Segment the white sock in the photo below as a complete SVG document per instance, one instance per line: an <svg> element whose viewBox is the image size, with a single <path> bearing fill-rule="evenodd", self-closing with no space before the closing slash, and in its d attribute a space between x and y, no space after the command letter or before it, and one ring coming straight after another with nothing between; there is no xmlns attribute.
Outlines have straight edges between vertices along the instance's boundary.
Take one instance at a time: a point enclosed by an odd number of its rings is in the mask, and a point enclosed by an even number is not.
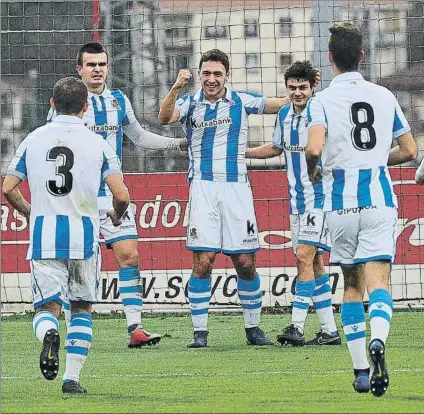
<svg viewBox="0 0 424 414"><path fill-rule="evenodd" d="M40 342L43 342L45 335L48 330L53 329L59 330L59 322L54 313L47 311L41 311L36 314L33 319L33 329L36 336Z"/></svg>
<svg viewBox="0 0 424 414"><path fill-rule="evenodd" d="M337 332L337 328L335 320L332 306L331 295L331 287L328 274L324 274L315 279L315 288L313 297L313 301L316 312L320 320L321 326L321 330L326 333L334 336Z"/></svg>
<svg viewBox="0 0 424 414"><path fill-rule="evenodd" d="M65 372L63 378L63 382L75 381L79 383L80 372L86 360L92 341L92 318L91 314L85 313L74 313L71 317L71 323L66 338L65 345L67 352Z"/></svg>

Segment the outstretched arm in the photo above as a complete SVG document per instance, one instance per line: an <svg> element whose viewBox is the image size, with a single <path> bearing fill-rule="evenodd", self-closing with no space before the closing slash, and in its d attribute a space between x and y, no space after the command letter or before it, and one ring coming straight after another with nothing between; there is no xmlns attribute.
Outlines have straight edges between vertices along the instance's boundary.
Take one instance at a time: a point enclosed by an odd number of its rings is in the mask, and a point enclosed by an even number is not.
<svg viewBox="0 0 424 414"><path fill-rule="evenodd" d="M281 153L284 151L280 149L275 147L272 143L268 143L254 148L249 148L247 149L245 154L245 158L260 159L265 159L270 158L281 155Z"/></svg>
<svg viewBox="0 0 424 414"><path fill-rule="evenodd" d="M124 131L127 136L134 144L138 146L146 149L159 150L178 150L187 151L187 139L174 138L166 137L159 135L153 133L142 128L138 121L124 128Z"/></svg>
<svg viewBox="0 0 424 414"><path fill-rule="evenodd" d="M164 99L160 106L160 110L158 115L158 119L161 124L169 125L178 121L180 117L180 112L175 105L179 94L183 87L188 83L192 76L190 70L186 69L181 69L178 74L177 79L169 92Z"/></svg>

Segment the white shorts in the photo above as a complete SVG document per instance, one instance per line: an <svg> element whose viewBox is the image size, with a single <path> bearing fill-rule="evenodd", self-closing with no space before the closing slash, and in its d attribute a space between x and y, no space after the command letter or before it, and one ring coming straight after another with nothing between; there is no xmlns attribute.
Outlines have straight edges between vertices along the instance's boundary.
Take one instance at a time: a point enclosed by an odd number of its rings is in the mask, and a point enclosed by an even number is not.
<svg viewBox="0 0 424 414"><path fill-rule="evenodd" d="M118 227L114 227L111 220L107 215L107 211L113 208L112 199L108 197L99 197L100 227L100 231L105 241L107 248L111 248L111 244L117 241L128 239L138 239L138 235L136 225L134 213L130 205L125 214L124 215L122 224Z"/></svg>
<svg viewBox="0 0 424 414"><path fill-rule="evenodd" d="M193 180L190 185L189 210L189 221L187 229L187 240L186 244L188 250L222 252L228 254L252 253L259 250L259 244L258 231L250 182L217 182L197 180Z"/></svg>
<svg viewBox="0 0 424 414"><path fill-rule="evenodd" d="M81 260L60 260L56 259L30 260L34 309L42 305L51 301L55 301L62 305L65 296L71 301L84 301L93 303L97 301L96 299L100 276L101 261L100 248L98 247L97 252L92 255L89 259Z"/></svg>
<svg viewBox="0 0 424 414"><path fill-rule="evenodd" d="M330 264L348 265L379 260L386 260L393 261L395 253L396 245L397 209L392 207L383 206L373 207L354 208L328 212L326 214L328 226L332 243L332 249L330 259Z"/></svg>
<svg viewBox="0 0 424 414"><path fill-rule="evenodd" d="M290 215L290 223L292 243L294 254L296 254L298 244L317 246L319 254L323 254L323 250L331 251L331 244L329 238L329 234L325 216L325 212L321 209L312 209L302 214Z"/></svg>

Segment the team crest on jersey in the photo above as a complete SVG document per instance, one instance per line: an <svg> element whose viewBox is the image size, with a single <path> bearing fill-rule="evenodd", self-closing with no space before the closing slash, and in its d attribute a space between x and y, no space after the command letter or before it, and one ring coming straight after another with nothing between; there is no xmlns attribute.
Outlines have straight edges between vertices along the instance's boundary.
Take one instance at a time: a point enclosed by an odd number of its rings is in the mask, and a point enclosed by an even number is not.
<svg viewBox="0 0 424 414"><path fill-rule="evenodd" d="M121 108L117 100L115 99L113 99L112 104L113 107L119 110L121 109Z"/></svg>

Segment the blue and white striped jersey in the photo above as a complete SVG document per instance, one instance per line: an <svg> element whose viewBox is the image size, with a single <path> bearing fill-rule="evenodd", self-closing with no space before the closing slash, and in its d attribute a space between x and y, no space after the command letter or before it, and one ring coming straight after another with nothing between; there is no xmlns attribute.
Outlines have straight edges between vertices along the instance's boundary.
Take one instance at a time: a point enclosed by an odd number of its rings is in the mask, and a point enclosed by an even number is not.
<svg viewBox="0 0 424 414"><path fill-rule="evenodd" d="M121 173L120 163L116 154L107 142L84 126L84 122L76 116L58 115L54 120L30 133L19 146L7 172L22 179L28 178L31 200L30 229L30 245L26 259L86 259L92 256L98 244L100 225L98 205L98 195L99 183L111 174Z"/></svg>
<svg viewBox="0 0 424 414"><path fill-rule="evenodd" d="M316 208L323 209L324 199L322 182L311 184L307 171L306 159L305 154L308 137L307 130L307 121L306 108L301 114L296 114L291 103L282 107L278 113L272 141L274 147L284 150L289 188L290 210L290 214L302 214L312 209Z"/></svg>
<svg viewBox="0 0 424 414"><path fill-rule="evenodd" d="M131 104L127 96L121 90L111 90L106 87L101 94L95 94L88 91L88 109L84 114L82 118L85 124L90 130L103 137L115 151L118 156L122 164L122 152L123 132L131 138L131 127L139 124L136 118ZM104 181L102 180L99 191L99 197L106 196L112 196ZM51 107L47 120L49 123L56 115L54 109Z"/></svg>
<svg viewBox="0 0 424 414"><path fill-rule="evenodd" d="M194 94L185 94L177 101L176 106L180 112L180 122L187 137L188 142L189 164L188 179L228 182L247 182L247 168L245 162L245 156L248 134L248 126L247 117L251 114L263 114L266 97L255 93L232 91L227 87L224 96L212 104L205 99L202 88Z"/></svg>
<svg viewBox="0 0 424 414"><path fill-rule="evenodd" d="M408 123L394 95L384 87L365 81L360 72L350 72L338 75L332 81L329 87L312 98L308 104L307 111L309 128L315 125L323 125L327 131L322 157L324 194L325 194L324 210L329 211L368 206L386 206L397 207L397 200L392 185L387 165L388 157L392 141L410 131Z"/></svg>

